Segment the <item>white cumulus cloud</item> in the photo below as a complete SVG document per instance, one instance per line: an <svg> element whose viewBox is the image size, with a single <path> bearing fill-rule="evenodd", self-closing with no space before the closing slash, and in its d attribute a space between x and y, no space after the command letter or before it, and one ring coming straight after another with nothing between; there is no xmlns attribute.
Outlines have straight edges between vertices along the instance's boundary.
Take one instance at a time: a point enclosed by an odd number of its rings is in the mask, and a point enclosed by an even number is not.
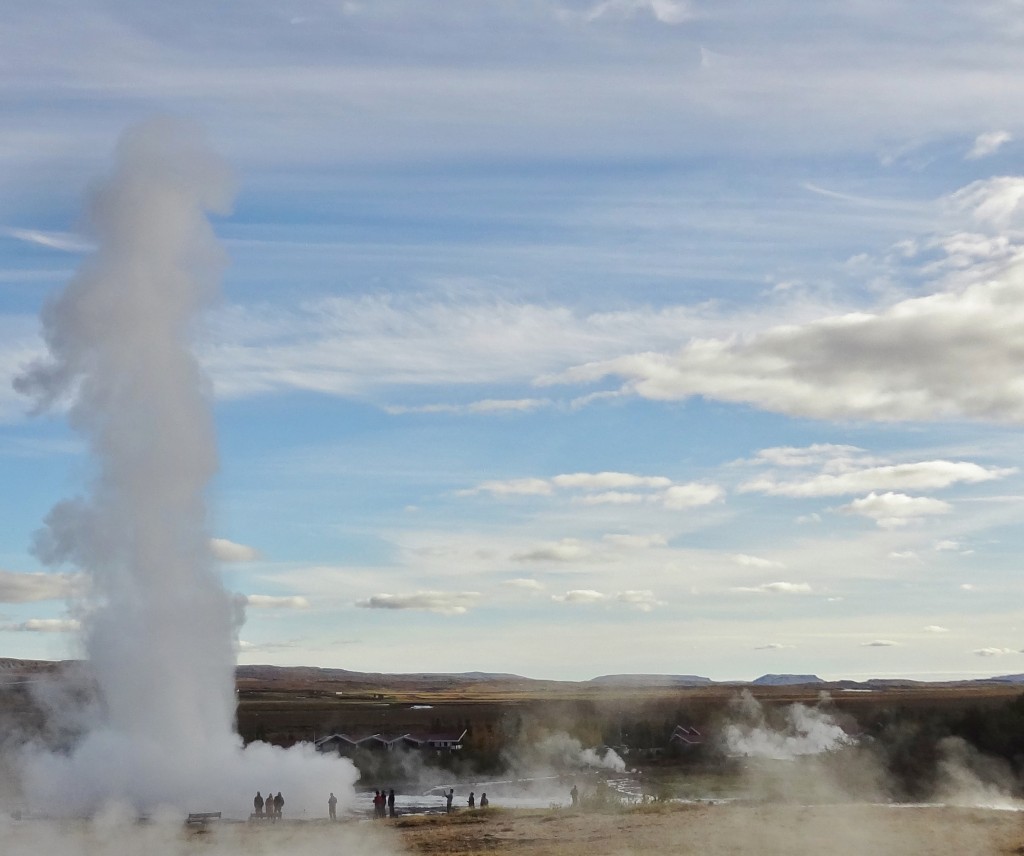
<svg viewBox="0 0 1024 856"><path fill-rule="evenodd" d="M674 401L696 396L751 406L796 417L835 420L916 421L970 418L1018 424L1024 422L1024 385L1020 381L1018 343L1024 336L1024 270L1015 265L966 287L908 299L876 312L856 312L776 328L746 337L695 339L675 353L645 351L589 363L539 379L538 383L593 383L606 378L620 378L623 392L653 400ZM976 194L975 216L989 222L1014 216L1024 195L1024 179L996 194L988 188L983 196Z"/></svg>
<svg viewBox="0 0 1024 856"><path fill-rule="evenodd" d="M867 496L856 500L840 508L842 512L869 518L882 528L894 528L902 526L922 517L946 514L952 510L952 505L943 501L925 497L912 497L901 493L889 492L878 494L873 492Z"/></svg>
<svg viewBox="0 0 1024 856"><path fill-rule="evenodd" d="M210 538L210 544L211 552L216 560L226 563L238 563L256 561L261 557L259 551L252 547L221 538Z"/></svg>
<svg viewBox="0 0 1024 856"><path fill-rule="evenodd" d="M547 543L530 550L511 555L512 560L520 562L575 562L589 559L593 556L591 549L577 539L566 538L556 542Z"/></svg>
<svg viewBox="0 0 1024 856"><path fill-rule="evenodd" d="M82 577L77 575L42 573L23 573L0 570L0 603L26 603L67 598L82 582Z"/></svg>

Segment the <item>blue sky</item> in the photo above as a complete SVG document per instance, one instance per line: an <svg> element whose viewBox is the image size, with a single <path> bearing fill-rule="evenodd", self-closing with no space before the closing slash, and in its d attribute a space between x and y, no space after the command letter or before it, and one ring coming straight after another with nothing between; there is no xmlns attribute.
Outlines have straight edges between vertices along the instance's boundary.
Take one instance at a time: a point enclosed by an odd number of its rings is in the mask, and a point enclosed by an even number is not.
<svg viewBox="0 0 1024 856"><path fill-rule="evenodd" d="M90 253L80 209L125 127L158 114L194 120L237 175L236 206L214 225L228 258L221 299L197 331L195 347L213 387L221 471L211 490L211 529L227 587L248 599L240 662L336 666L362 670L499 671L573 680L614 672L698 673L725 680L778 672L937 678L1024 672L1021 561L1024 328L1024 175L1024 26L1013 0L915 3L691 0L275 2L232 4L47 0L0 13L0 479L0 655L53 658L75 656L74 568L46 568L31 552L32 537L55 502L80 490L91 469L83 445L58 414L33 418L10 382L42 348L37 314Z"/></svg>

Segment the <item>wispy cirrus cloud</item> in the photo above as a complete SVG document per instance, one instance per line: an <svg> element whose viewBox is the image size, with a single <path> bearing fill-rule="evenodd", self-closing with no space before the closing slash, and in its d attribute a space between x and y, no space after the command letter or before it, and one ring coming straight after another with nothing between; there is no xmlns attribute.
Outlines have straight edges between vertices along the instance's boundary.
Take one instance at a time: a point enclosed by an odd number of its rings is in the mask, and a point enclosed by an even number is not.
<svg viewBox="0 0 1024 856"><path fill-rule="evenodd" d="M444 615L460 615L477 605L482 595L478 592L465 591L461 592L419 591L414 593L400 594L383 593L374 595L355 604L358 608L382 610L419 610L432 612Z"/></svg>
<svg viewBox="0 0 1024 856"><path fill-rule="evenodd" d="M49 633L71 633L79 631L81 627L79 620L63 618L50 618L44 619L34 618L21 622L0 624L0 630L8 632Z"/></svg>
<svg viewBox="0 0 1024 856"><path fill-rule="evenodd" d="M644 14L663 24L676 25L692 20L695 16L691 3L686 0L602 0L581 15L587 22L595 22L604 20L625 19Z"/></svg>
<svg viewBox="0 0 1024 856"><path fill-rule="evenodd" d="M52 231L7 227L0 227L0 237L5 237L33 245L70 253L83 253L94 249L94 244L82 237L68 232Z"/></svg>
<svg viewBox="0 0 1024 856"><path fill-rule="evenodd" d="M816 497L833 496L879 490L909 490L942 489L958 484L975 484L1003 478L1016 472L1016 468L985 467L971 462L959 461L932 460L919 462L855 468L839 473L818 473L802 479L780 480L771 475L759 476L740 485L740 492L753 492L776 496L797 497Z"/></svg>
<svg viewBox="0 0 1024 856"><path fill-rule="evenodd" d="M248 608L265 609L274 609L305 610L311 607L310 601L305 596L278 596L251 594L249 595L238 595L239 602Z"/></svg>
<svg viewBox="0 0 1024 856"><path fill-rule="evenodd" d="M744 554L737 554L732 557L736 563L742 566L767 569L784 567L784 563L774 560L766 559L761 557Z"/></svg>
<svg viewBox="0 0 1024 856"><path fill-rule="evenodd" d="M520 590L531 592L541 592L545 590L546 586L538 580L530 578L515 578L503 581L503 585Z"/></svg>
<svg viewBox="0 0 1024 856"><path fill-rule="evenodd" d="M969 160L974 160L986 157L995 153L1013 138L1010 132L1003 130L982 133L977 136L971 148L965 157Z"/></svg>
<svg viewBox="0 0 1024 856"><path fill-rule="evenodd" d="M549 399L527 398L523 399L488 399L462 404L393 405L388 405L383 408L387 413L395 415L412 414L448 414L459 415L515 413L526 413L550 406L554 403Z"/></svg>
<svg viewBox="0 0 1024 856"><path fill-rule="evenodd" d="M674 483L670 478L663 476L649 476L618 472L600 472L596 473L570 473L557 475L550 478L523 478L485 481L471 488L458 491L460 496L470 496L483 493L499 497L518 496L551 496L560 492L568 494L574 501L584 505L637 505L646 504L659 505L669 510L684 510L712 504L721 501L725 496L725 490L718 485L705 482Z"/></svg>
<svg viewBox="0 0 1024 856"><path fill-rule="evenodd" d="M651 590L626 590L611 594L591 589L576 589L567 591L563 594L552 595L551 599L556 602L580 605L590 605L603 603L610 604L620 604L644 612L649 612L659 606L665 605L663 601L659 600Z"/></svg>
<svg viewBox="0 0 1024 856"><path fill-rule="evenodd" d="M588 589L567 590L564 594L552 595L552 600L554 601L572 604L592 604L606 602L610 597L606 594L596 590Z"/></svg>
<svg viewBox="0 0 1024 856"><path fill-rule="evenodd" d="M68 597L80 588L84 582L84 577L77 574L33 573L22 573L0 570L0 602L9 603L24 603L63 599Z"/></svg>
<svg viewBox="0 0 1024 856"><path fill-rule="evenodd" d="M812 592L812 588L809 584L784 581L776 581L753 586L738 586L731 589L732 591L740 593L773 594L808 594Z"/></svg>

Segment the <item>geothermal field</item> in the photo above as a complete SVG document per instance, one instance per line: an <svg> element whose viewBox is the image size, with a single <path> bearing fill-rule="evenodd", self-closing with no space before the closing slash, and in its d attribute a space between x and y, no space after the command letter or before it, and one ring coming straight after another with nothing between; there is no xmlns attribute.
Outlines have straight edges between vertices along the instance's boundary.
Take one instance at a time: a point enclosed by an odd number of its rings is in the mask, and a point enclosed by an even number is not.
<svg viewBox="0 0 1024 856"><path fill-rule="evenodd" d="M928 744L903 738L923 721L905 713L908 699L880 690L855 696L813 688L791 698L730 687L712 690L613 691L574 686L459 685L444 693L407 684L400 691L377 675L360 690L244 689L234 673L240 607L222 587L212 562L206 493L217 461L206 383L187 344L199 314L216 296L222 257L206 215L227 210L233 194L229 172L191 127L160 121L136 126L123 135L112 171L89 196L85 222L96 248L42 317L49 355L22 374L17 387L41 408L60 408L90 448L93 468L80 495L54 506L36 542L36 554L53 565L70 564L84 571L77 608L82 625L82 664L16 690L29 701L10 720L4 747L0 835L5 856L93 854L319 854L485 853L547 854L776 853L980 854L1017 852L1024 841L1016 783L1008 765L988 758L952 732ZM320 753L314 742L334 732L380 732L389 739L437 727L464 733L466 752L441 756ZM286 795L280 822L249 818L255 791ZM371 819L370 802L375 788L397 788L396 817ZM650 702L651 710L643 745L626 717ZM991 710L1016 695L1003 687L984 700ZM468 807L466 796L490 790L490 807ZM945 700L969 705L973 692L949 688ZM330 793L338 798L336 823L325 816ZM928 750L927 784L913 769ZM672 744L673 725L685 725L681 748ZM446 811L445 788L455 789L454 812ZM210 814L209 823L185 824L189 815ZM699 709L699 729L680 721Z"/></svg>

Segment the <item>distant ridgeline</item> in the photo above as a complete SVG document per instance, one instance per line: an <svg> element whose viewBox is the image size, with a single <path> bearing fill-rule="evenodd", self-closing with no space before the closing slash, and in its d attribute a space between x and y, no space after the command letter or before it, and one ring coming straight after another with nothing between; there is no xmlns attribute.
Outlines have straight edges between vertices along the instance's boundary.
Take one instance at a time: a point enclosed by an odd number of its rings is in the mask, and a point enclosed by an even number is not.
<svg viewBox="0 0 1024 856"><path fill-rule="evenodd" d="M822 679L815 675L766 674L754 680L751 684L761 686L776 686L803 685L821 683L825 683Z"/></svg>
<svg viewBox="0 0 1024 856"><path fill-rule="evenodd" d="M1016 674L950 681L922 681L904 678L872 678L861 681L842 679L827 681L814 674L765 674L751 681L736 680L718 681L704 676L685 674L616 674L599 676L583 681L561 681L530 678L510 673L494 673L474 671L457 673L440 673L432 672L404 673L361 672L344 669L298 666L238 665L235 670L240 686L252 683L287 683L292 684L344 682L377 686L430 683L440 686L447 684L515 684L527 688L564 686L643 687L657 688L727 686L779 686L820 685L838 688L854 687L875 688L921 686L963 686L975 684L1024 684L1024 674ZM89 662L80 660L47 661L0 657L0 681L47 673L87 673Z"/></svg>

